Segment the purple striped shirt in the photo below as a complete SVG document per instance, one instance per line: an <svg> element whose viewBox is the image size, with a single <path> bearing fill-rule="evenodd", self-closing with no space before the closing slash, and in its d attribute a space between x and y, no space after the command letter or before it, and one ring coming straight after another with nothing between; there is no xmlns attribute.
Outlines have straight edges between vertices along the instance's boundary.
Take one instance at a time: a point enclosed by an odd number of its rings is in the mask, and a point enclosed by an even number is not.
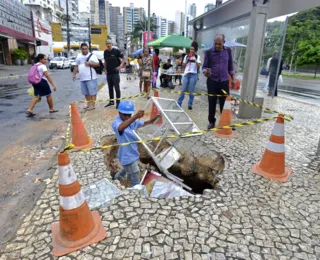
<svg viewBox="0 0 320 260"><path fill-rule="evenodd" d="M225 46L222 51L217 51L213 48L210 50L205 52L205 54L203 66L203 71L204 71L208 68L212 69L211 70L211 75L210 77L212 81L219 82L228 81L228 74L230 75L234 75L233 61L231 53L231 50L227 50ZM212 56L208 57L208 55L209 54Z"/></svg>

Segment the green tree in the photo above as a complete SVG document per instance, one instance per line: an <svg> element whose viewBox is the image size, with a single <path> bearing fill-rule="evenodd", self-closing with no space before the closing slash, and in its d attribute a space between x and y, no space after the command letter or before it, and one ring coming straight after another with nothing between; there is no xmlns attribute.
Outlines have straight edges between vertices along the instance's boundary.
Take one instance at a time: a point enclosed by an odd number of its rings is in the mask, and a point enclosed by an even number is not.
<svg viewBox="0 0 320 260"><path fill-rule="evenodd" d="M148 19L145 15L142 20L137 22L134 26L133 33L132 31L131 38L131 43L135 45L136 45L141 41L143 32L148 30ZM153 34L153 38L154 40L157 39L156 31L158 27L155 24L153 19L150 19L150 30Z"/></svg>
<svg viewBox="0 0 320 260"><path fill-rule="evenodd" d="M286 40L284 48L284 56L286 60L290 61L290 71L292 68L293 64L297 64L302 65L308 59L302 59L298 62L297 56L303 55L303 46L310 46L305 41L315 42L314 38L315 39L320 37L320 25L319 21L320 17L320 7L316 7L305 11L300 12L296 15L289 18L288 28L287 29ZM309 59L310 62L314 59ZM314 53L313 51L309 53Z"/></svg>
<svg viewBox="0 0 320 260"><path fill-rule="evenodd" d="M271 57L274 52L274 51L279 50L281 44L281 40L283 36L283 22L275 21L276 22L268 23L267 26L265 35L264 48L262 59L262 65L266 64L266 61Z"/></svg>
<svg viewBox="0 0 320 260"><path fill-rule="evenodd" d="M320 39L315 37L316 38L310 39L306 39L300 42L297 49L298 54L297 63L299 65L312 64L316 64L314 78L316 79L317 74L317 70L320 64Z"/></svg>

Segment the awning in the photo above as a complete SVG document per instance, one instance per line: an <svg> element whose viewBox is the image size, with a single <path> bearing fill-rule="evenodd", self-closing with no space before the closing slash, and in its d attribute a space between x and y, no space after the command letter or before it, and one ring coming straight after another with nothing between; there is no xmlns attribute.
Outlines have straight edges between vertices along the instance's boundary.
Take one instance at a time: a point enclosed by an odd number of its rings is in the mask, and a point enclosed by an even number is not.
<svg viewBox="0 0 320 260"><path fill-rule="evenodd" d="M64 48L60 48L56 47L58 48L53 48L53 52L56 53L64 52Z"/></svg>
<svg viewBox="0 0 320 260"><path fill-rule="evenodd" d="M35 37L19 32L7 27L0 25L0 32L3 34L10 36L11 38L15 38L20 41L29 42L33 42L37 39Z"/></svg>

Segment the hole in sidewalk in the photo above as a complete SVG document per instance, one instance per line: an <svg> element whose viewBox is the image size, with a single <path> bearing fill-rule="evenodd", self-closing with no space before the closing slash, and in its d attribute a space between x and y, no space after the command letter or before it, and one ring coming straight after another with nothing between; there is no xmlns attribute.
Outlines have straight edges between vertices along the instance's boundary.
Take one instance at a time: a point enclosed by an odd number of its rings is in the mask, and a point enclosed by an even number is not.
<svg viewBox="0 0 320 260"><path fill-rule="evenodd" d="M180 159L169 168L168 171L179 178L183 179L183 183L192 188L192 192L196 194L202 194L205 189L215 189L216 185L219 181L218 175L222 172L225 167L225 162L223 157L217 152L211 150L203 143L199 140L197 144L187 150L180 147L176 147L181 155ZM118 147L113 147L110 149L105 150L105 163L111 174L115 174L121 167L117 158L118 151ZM161 173L152 159L143 146L139 146L140 158L140 164L141 179L148 165L154 171ZM103 145L111 145L117 143L115 135L109 135L102 138ZM160 146L159 152L164 150L171 146L169 143L163 142ZM121 180L121 184L126 187L130 187L128 180ZM186 144L188 141L186 138L185 140ZM190 143L186 146L189 147ZM184 144L179 146L184 146Z"/></svg>

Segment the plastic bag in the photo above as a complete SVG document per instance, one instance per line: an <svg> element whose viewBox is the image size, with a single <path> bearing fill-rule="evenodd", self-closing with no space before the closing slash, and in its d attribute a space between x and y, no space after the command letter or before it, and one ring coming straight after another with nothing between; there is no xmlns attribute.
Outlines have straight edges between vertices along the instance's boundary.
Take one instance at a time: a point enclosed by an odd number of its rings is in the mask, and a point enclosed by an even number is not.
<svg viewBox="0 0 320 260"><path fill-rule="evenodd" d="M280 75L278 81L281 83L283 83L283 79L282 75Z"/></svg>
<svg viewBox="0 0 320 260"><path fill-rule="evenodd" d="M268 76L266 81L265 84L264 89L262 90L267 91L268 91L269 83L269 76Z"/></svg>
<svg viewBox="0 0 320 260"><path fill-rule="evenodd" d="M34 89L35 88L31 87L27 90L27 92L30 96L34 97ZM41 102L41 98L40 96L38 102Z"/></svg>
<svg viewBox="0 0 320 260"><path fill-rule="evenodd" d="M163 182L155 181L155 183L152 191L150 195L150 197L159 198L170 198L184 196L193 196L193 195L184 190L180 187L176 185L172 182Z"/></svg>

